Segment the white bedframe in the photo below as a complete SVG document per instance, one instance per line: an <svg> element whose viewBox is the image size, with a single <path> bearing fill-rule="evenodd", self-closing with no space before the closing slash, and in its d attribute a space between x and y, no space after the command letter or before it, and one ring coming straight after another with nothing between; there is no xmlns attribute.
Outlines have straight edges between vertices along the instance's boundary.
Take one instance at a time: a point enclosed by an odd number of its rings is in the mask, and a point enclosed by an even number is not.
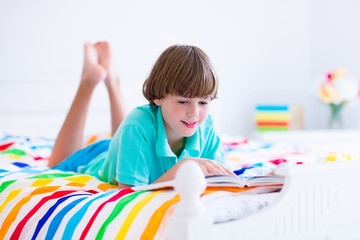
<svg viewBox="0 0 360 240"><path fill-rule="evenodd" d="M342 239L360 239L360 161L340 162L322 163L314 165L295 165L278 169L277 174L287 176L278 201L245 218L224 223L214 224L207 217L204 207L199 199L200 193L205 189L205 182L203 174L195 163L184 164L176 176L176 190L181 194L181 200L168 224L168 235L170 240L201 239L314 239Z"/></svg>

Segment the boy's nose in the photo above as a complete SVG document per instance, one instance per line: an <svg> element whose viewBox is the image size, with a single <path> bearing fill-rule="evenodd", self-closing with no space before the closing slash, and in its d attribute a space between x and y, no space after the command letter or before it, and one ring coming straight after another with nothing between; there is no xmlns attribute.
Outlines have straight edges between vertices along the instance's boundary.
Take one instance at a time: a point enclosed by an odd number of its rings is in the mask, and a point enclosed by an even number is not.
<svg viewBox="0 0 360 240"><path fill-rule="evenodd" d="M189 106L187 113L187 114L189 117L193 117L198 115L198 110L199 112L198 106L194 105L190 105L192 106Z"/></svg>

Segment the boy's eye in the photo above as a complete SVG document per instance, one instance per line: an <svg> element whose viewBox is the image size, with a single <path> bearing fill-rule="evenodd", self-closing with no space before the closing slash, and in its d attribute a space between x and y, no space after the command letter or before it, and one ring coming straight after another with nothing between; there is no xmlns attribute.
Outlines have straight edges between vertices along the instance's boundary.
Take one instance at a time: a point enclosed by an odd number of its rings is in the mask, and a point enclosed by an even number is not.
<svg viewBox="0 0 360 240"><path fill-rule="evenodd" d="M200 101L200 104L203 105L207 105L209 103L205 101Z"/></svg>
<svg viewBox="0 0 360 240"><path fill-rule="evenodd" d="M178 101L179 104L185 104L187 102L185 101Z"/></svg>

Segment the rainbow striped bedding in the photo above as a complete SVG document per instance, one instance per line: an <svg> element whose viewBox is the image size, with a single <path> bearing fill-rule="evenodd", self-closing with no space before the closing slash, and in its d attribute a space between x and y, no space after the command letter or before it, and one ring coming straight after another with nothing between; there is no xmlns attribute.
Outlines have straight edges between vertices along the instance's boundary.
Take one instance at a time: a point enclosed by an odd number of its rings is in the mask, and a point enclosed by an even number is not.
<svg viewBox="0 0 360 240"><path fill-rule="evenodd" d="M50 169L46 167L46 162L52 147L53 140L44 138L30 138L0 134L0 239L164 239L166 223L180 197L172 190L148 191L135 192L130 189L118 190L116 186L102 182L92 176L74 173L68 173ZM208 191L204 193L210 195L213 191Z"/></svg>
<svg viewBox="0 0 360 240"><path fill-rule="evenodd" d="M88 237L99 239L151 239L161 235L161 225L168 210L179 200L174 191L135 192L130 189L118 190L116 186L104 183L88 175L69 173L48 169L41 161L42 157L32 155L19 148L19 144L10 142L0 145L0 224L0 239L84 239Z"/></svg>

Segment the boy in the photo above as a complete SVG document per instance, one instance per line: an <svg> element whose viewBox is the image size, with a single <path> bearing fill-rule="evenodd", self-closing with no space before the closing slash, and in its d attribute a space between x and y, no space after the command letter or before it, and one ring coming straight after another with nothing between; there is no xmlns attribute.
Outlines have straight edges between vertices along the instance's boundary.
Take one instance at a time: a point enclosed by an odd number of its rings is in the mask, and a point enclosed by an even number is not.
<svg viewBox="0 0 360 240"><path fill-rule="evenodd" d="M119 80L113 69L110 48L108 42L101 42L94 45L85 44L85 52L84 69L78 92L71 107L56 141L53 152L49 161L49 166L58 169L89 174L109 183L116 184L121 188L128 188L173 179L179 166L190 159L198 163L205 175L224 174L234 174L221 164L225 163L224 154L219 137L216 135L211 118L208 114L208 106L217 94L218 80L208 57L202 50L194 46L182 45L169 46L159 57L143 86L143 93L149 104L136 108L125 118L123 103L119 89ZM80 148L87 111L93 89L100 81L104 81L108 90L111 108L113 131L121 121L121 125L111 139L98 142L76 152ZM74 144L70 147L67 138L71 138Z"/></svg>

